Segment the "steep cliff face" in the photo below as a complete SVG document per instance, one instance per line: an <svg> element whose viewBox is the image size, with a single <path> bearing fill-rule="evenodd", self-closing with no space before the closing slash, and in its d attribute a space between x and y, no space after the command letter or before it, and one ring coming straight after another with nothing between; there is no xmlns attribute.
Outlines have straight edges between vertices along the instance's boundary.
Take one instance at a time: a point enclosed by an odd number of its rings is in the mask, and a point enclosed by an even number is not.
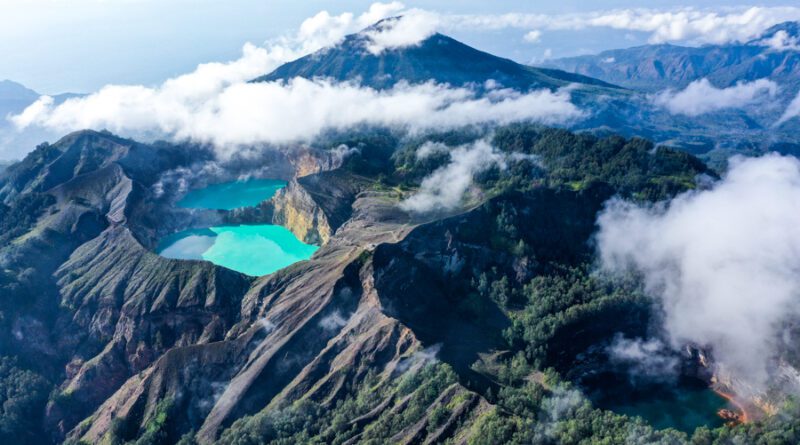
<svg viewBox="0 0 800 445"><path fill-rule="evenodd" d="M369 181L335 170L341 166L345 155L341 150L317 150L301 147L285 154L285 160L291 164L293 171L286 187L278 191L272 198L253 207L235 209L228 212L222 212L221 219L228 224L274 224L286 227L299 239L309 244L322 245L326 244L337 229L349 219L352 213L352 205L357 195Z"/></svg>
<svg viewBox="0 0 800 445"><path fill-rule="evenodd" d="M338 229L353 216L353 204L361 191L367 188L371 181L339 170L321 172L288 182L287 188L280 190L270 202L273 223L287 227L300 239L308 243L320 245L327 243Z"/></svg>
<svg viewBox="0 0 800 445"><path fill-rule="evenodd" d="M317 150L306 147L293 147L287 155L294 169L294 178L300 178L319 173L334 170L340 167L344 159L344 152L333 150Z"/></svg>
<svg viewBox="0 0 800 445"><path fill-rule="evenodd" d="M333 232L324 213L305 190L294 179L285 188L278 191L272 201L274 208L272 219L273 223L288 228L299 239L306 243L320 245L328 242Z"/></svg>

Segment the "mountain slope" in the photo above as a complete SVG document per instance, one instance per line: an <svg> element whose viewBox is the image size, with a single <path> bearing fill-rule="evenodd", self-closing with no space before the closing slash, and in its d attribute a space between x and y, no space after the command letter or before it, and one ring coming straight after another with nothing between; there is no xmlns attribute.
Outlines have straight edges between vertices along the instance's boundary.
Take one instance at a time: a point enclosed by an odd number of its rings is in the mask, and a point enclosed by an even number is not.
<svg viewBox="0 0 800 445"><path fill-rule="evenodd" d="M609 88L615 87L598 80L553 69L542 69L530 67L474 49L442 34L436 34L415 45L398 49L388 49L376 55L366 49L367 37L364 32L347 36L344 41L333 47L324 49L283 65L272 72L254 80L258 81L288 80L295 77L314 78L328 78L338 81L358 81L363 85L381 89L391 87L402 81L414 84L434 81L455 86L471 85L482 88L487 80L492 79L500 85L520 90L543 88L557 88L573 83Z"/></svg>

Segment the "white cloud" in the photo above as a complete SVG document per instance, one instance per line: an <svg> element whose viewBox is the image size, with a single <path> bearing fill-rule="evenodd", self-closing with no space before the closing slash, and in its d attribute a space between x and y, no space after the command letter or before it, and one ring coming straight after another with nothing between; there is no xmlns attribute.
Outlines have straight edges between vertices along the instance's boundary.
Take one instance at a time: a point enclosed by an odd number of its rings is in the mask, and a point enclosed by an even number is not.
<svg viewBox="0 0 800 445"><path fill-rule="evenodd" d="M441 153L449 151L449 148L444 143L427 141L417 149L414 156L418 159L424 159L436 153Z"/></svg>
<svg viewBox="0 0 800 445"><path fill-rule="evenodd" d="M388 50L417 45L435 33L439 23L439 15L419 9L414 9L404 12L402 16L395 19L386 20L380 23L375 27L369 29L363 33L369 40L366 48L371 53L377 55Z"/></svg>
<svg viewBox="0 0 800 445"><path fill-rule="evenodd" d="M349 11L338 15L332 15L326 11L322 11L304 21L301 25L296 35L292 37L279 39L269 45L272 52L283 53L283 61L288 61L340 42L346 35L357 32L379 21L399 13L406 8L402 3L396 1L388 3L373 3L367 11L357 16Z"/></svg>
<svg viewBox="0 0 800 445"><path fill-rule="evenodd" d="M736 41L746 41L756 37L769 27L789 20L800 20L800 8L789 6L781 7L766 7L703 9L691 7L665 10L644 8L624 9L555 15L516 13L476 15L450 15L442 18L442 27L446 29L498 30L512 28L534 30L580 30L590 28L607 28L624 31L648 33L650 43L678 42L707 43L721 44Z"/></svg>
<svg viewBox="0 0 800 445"><path fill-rule="evenodd" d="M156 87L136 85L109 85L90 95L56 104L46 95L11 120L18 128L39 127L61 132L85 129L106 129L127 136L149 139L166 138L212 143L224 154L229 154L242 147L266 143L280 143L311 139L325 129L365 124L396 126L413 131L493 122L504 123L521 120L535 120L547 124L557 124L584 116L571 102L568 89L554 92L543 90L522 94L509 90L498 90L479 98L470 90L429 83L415 86L400 84L390 90L379 91L349 83L337 84L324 80L293 79L287 82L247 83L252 79L268 72L285 62L339 41L347 34L398 13L403 13L401 19L387 20L379 28L368 31L370 50L377 52L415 43L431 33L440 16L418 9L406 10L401 2L374 4L360 16L349 12L334 16L323 11L304 21L295 36L275 40L262 47L246 44L240 59L231 62L201 64L194 72L173 78Z"/></svg>
<svg viewBox="0 0 800 445"><path fill-rule="evenodd" d="M343 315L337 310L332 313L326 316L319 322L319 326L326 330L330 331L334 331L339 329L347 325L349 321L353 314L349 314L346 319Z"/></svg>
<svg viewBox="0 0 800 445"><path fill-rule="evenodd" d="M672 380L678 376L679 361L675 354L661 340L653 338L648 340L638 339L627 339L619 334L608 348L609 357L612 363L625 366L634 382L643 379L647 381L658 380Z"/></svg>
<svg viewBox="0 0 800 445"><path fill-rule="evenodd" d="M49 96L42 96L36 101L27 107L18 115L11 115L7 118L18 127L23 128L27 127L33 124L39 116L53 106L54 102L53 98Z"/></svg>
<svg viewBox="0 0 800 445"><path fill-rule="evenodd" d="M276 325L272 322L265 318L260 318L262 319L257 320L257 322L266 333L269 333L273 331L276 327Z"/></svg>
<svg viewBox="0 0 800 445"><path fill-rule="evenodd" d="M775 126L778 126L794 118L800 117L800 93L798 93L796 97L792 100L778 121L776 122Z"/></svg>
<svg viewBox="0 0 800 445"><path fill-rule="evenodd" d="M691 8L669 11L645 10L627 10L600 14L588 21L593 26L604 26L615 29L646 32L651 33L649 40L653 43L660 43L672 41L695 41L703 43L727 43L733 41L742 41L757 35L770 26L788 20L800 18L800 8L790 7L779 7L771 8L754 7L742 10L730 9L718 11Z"/></svg>
<svg viewBox="0 0 800 445"><path fill-rule="evenodd" d="M572 389L561 386L556 386L549 391L547 396L542 399L540 412L533 427L534 436L532 442L535 443L548 443L557 442L561 432L566 428L572 428L562 422L576 417L576 410L588 402L577 389Z"/></svg>
<svg viewBox="0 0 800 445"><path fill-rule="evenodd" d="M372 50L377 53L384 49L415 44L437 31L493 31L505 29L518 29L524 31L523 37L526 41L537 42L545 31L581 30L591 28L608 28L622 31L646 33L651 43L684 42L699 44L709 43L720 44L738 41L743 42L756 38L769 27L787 21L800 20L800 7L789 6L771 7L748 7L702 8L690 7L666 9L645 8L602 10L580 13L558 14L509 13L499 14L453 14L415 8L409 9L399 2L373 4L368 11L357 18L351 13L331 17L327 12L318 14L306 27L316 31L310 34L326 36L328 41L343 37L346 33L357 31L387 17L396 16L404 17L394 26L386 24L385 29L370 34L377 39Z"/></svg>
<svg viewBox="0 0 800 445"><path fill-rule="evenodd" d="M380 91L350 83L335 84L329 81L297 78L287 82L246 83L253 72L219 81L227 65L214 70L203 70L169 81L157 89L138 86L107 86L95 94L54 105L44 97L12 120L20 127L36 125L61 131L85 129L105 129L128 136L145 137L170 137L177 140L186 139L214 144L224 155L242 147L266 143L280 143L311 139L327 128L343 128L363 124L403 127L412 131L495 122L504 123L522 120L534 120L553 125L582 117L581 111L571 103L569 91L542 90L524 94L508 90L497 91L490 97L477 97L472 90L430 83L417 85L400 84L389 90ZM259 57L251 54L260 52L251 48L243 58ZM246 63L234 62L235 65L251 66ZM205 71L211 71L208 80ZM228 84L235 77L237 82Z"/></svg>
<svg viewBox="0 0 800 445"><path fill-rule="evenodd" d="M371 4L371 5L367 12L363 13L359 18L359 24L361 28L365 28L383 19L395 16L405 9L405 5L401 2L397 1L393 1L388 3L382 3L378 2Z"/></svg>
<svg viewBox="0 0 800 445"><path fill-rule="evenodd" d="M780 30L768 38L760 40L759 44L769 47L776 51L800 51L800 39L796 36L791 36L784 30Z"/></svg>
<svg viewBox="0 0 800 445"><path fill-rule="evenodd" d="M714 41L721 27L735 29L738 35L758 31L774 22L800 15L800 8L756 8L719 12L684 9L667 12L649 9L625 10L550 16L538 14L468 15L441 14L419 9L408 9L401 2L375 3L360 16L350 12L334 15L323 11L304 21L295 35L269 42L264 48L245 44L242 57L234 62L202 64L192 73L171 79L156 87L132 85L109 85L94 94L57 105L45 96L12 120L20 128L38 126L57 131L104 128L133 137L168 137L210 142L228 152L243 145L288 141L312 137L324 128L361 124L400 125L415 129L487 122L508 122L516 120L537 120L547 124L555 124L582 117L580 111L570 103L568 91L540 91L522 95L503 90L489 98L476 98L470 91L434 85L399 86L389 91L380 92L351 85L334 85L328 82L295 80L288 83L247 84L248 80L270 71L285 62L341 41L345 36L390 16L403 16L368 32L368 50L375 52L415 44L438 29L495 29L509 27L529 30L528 39L539 38L540 30L577 29L597 26L645 31L670 39L700 38L707 31ZM706 83L689 86L686 91L660 98L670 109L695 114L722 107L741 106L760 93L774 94L774 85L759 81L719 91ZM693 101L692 93L715 94L719 100ZM552 58L552 51L546 49L542 58Z"/></svg>
<svg viewBox="0 0 800 445"><path fill-rule="evenodd" d="M451 210L458 207L462 202L464 195L472 184L473 176L494 166L505 168L505 157L486 141L481 140L471 144L458 147L451 151L451 162L445 166L441 167L424 179L418 192L401 203L400 207L405 210L420 213L443 210Z"/></svg>
<svg viewBox="0 0 800 445"><path fill-rule="evenodd" d="M403 374L407 372L415 372L427 365L437 363L439 360L437 356L441 350L443 344L439 343L415 352L409 356L400 359L395 366L392 373L395 377L400 374Z"/></svg>
<svg viewBox="0 0 800 445"><path fill-rule="evenodd" d="M683 194L666 205L645 207L617 200L610 202L598 219L600 229L597 236L600 258L605 269L620 272L632 269L642 273L647 292L660 299L665 315L665 327L675 348L689 342L712 348L714 357L739 377L758 385L766 384L768 377L769 363L776 353L783 321L800 316L800 206L800 162L797 158L769 155L761 158L733 158L727 175L711 189Z"/></svg>
<svg viewBox="0 0 800 445"><path fill-rule="evenodd" d="M542 32L538 30L533 30L526 33L523 38L526 42L531 43L537 43L541 40Z"/></svg>
<svg viewBox="0 0 800 445"><path fill-rule="evenodd" d="M767 97L774 97L777 93L779 88L775 82L765 79L759 79L752 82L741 82L731 87L725 88L716 88L705 78L691 83L682 91L667 90L654 96L653 101L656 105L666 108L671 114L682 114L690 116L695 116L724 109L737 108L742 108L755 103Z"/></svg>

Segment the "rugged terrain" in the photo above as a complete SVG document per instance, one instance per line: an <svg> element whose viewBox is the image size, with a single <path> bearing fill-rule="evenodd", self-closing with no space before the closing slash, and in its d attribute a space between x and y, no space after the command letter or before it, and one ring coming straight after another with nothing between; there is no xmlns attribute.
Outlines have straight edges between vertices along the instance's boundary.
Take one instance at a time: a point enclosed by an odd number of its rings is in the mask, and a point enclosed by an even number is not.
<svg viewBox="0 0 800 445"><path fill-rule="evenodd" d="M614 192L654 200L685 188L698 173L714 174L692 157L636 140L596 138L527 126L512 126L495 134L494 143L506 152L541 156L547 172L520 158L505 177L489 174L480 180L484 198L454 213L426 217L409 214L397 206L430 167L401 154L420 146L421 140L395 149L396 155L369 157L386 151L378 145L351 158L331 161L323 143L315 150L279 150L256 161L259 169L271 164L271 175L290 179L289 187L258 207L227 212L178 210L173 204L180 196L165 178L204 163L202 147L141 144L105 133L81 132L40 148L3 176L4 221L17 220L3 247L2 348L17 359L12 368L38 376L53 387L50 396L29 405L31 429L8 436L23 442L106 442L173 443L179 440L202 443L260 443L274 440L338 442L480 442L493 434L534 434L513 423L489 434L504 419L531 419L539 404L562 393L562 381L581 352L621 333L632 337L649 335L649 303L634 289L608 294L595 284L551 306L534 309L525 294L548 290L547 277L572 280L592 255L588 242L594 230L595 214ZM203 262L164 259L149 251L158 235L212 221L282 223L300 237L323 246L312 259L256 279ZM620 420L614 433L590 429L586 434L611 434L645 426ZM579 402L575 416L588 420L597 413ZM516 396L528 400L529 408L507 412ZM369 147L359 135L351 144ZM212 179L196 174L196 184ZM581 165L604 165L598 171Z"/></svg>
<svg viewBox="0 0 800 445"><path fill-rule="evenodd" d="M642 203L659 202L718 178L718 173L689 153L640 138L572 132L524 123L417 135L386 128L360 128L225 159L208 147L192 143L141 143L105 132L81 131L39 147L0 175L0 443L254 444L259 443L622 443L633 436L648 444L798 443L797 407L779 394L747 392L742 379L721 373L709 356L688 345L685 376L720 383L764 412L760 421L692 433L654 429L644 421L598 409L583 395L582 378L605 365L608 345L616 338L659 338L659 313L634 276L615 279L596 274L593 240L598 212L614 195ZM628 122L618 107L634 93L605 83L557 71L532 69L470 49L445 36L435 35L418 47L379 56L343 56L359 36L323 53L288 65L259 80L278 80L297 75L366 80L377 88L390 88L385 73L397 72L408 81L436 80L456 84L485 82L496 77L521 89L584 84L576 99L587 104L606 94L613 104L600 114ZM206 262L164 259L153 252L158 239L175 231L221 223L280 223L304 241L321 246L312 258L264 277L250 277ZM476 172L466 198L454 208L419 214L398 205L421 188L424 178L453 162L449 149L478 141L489 142L504 161ZM175 204L189 189L245 176L284 179L288 187L255 207L225 211L179 209ZM798 357L787 347L782 370L790 381ZM444 144L449 150L420 155L426 143ZM456 63L462 56L478 64L473 78L464 74L474 67Z"/></svg>

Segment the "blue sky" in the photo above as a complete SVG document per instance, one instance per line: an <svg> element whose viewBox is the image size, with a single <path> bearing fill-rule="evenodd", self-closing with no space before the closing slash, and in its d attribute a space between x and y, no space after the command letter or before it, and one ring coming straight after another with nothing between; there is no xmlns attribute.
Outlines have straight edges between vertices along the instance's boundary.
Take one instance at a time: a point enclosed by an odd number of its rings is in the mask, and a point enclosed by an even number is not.
<svg viewBox="0 0 800 445"><path fill-rule="evenodd" d="M226 61L238 58L245 41L261 45L266 41L294 33L305 19L324 9L335 15L348 11L357 15L368 9L372 1L277 1L235 0L221 1L199 0L1 0L0 10L0 79L9 78L47 94L69 91L90 92L110 83L154 85L170 77L192 71L197 64L212 61ZM525 41L525 29L453 29L449 34L476 47L526 63L535 63L547 56L560 57L646 43L651 36L645 32L591 27L587 29L547 30L534 42ZM558 15L643 7L668 11L683 7L686 3L662 0L651 1L605 0L590 2L574 0L544 1L462 1L404 1L404 5L447 14L495 15L509 13L529 13ZM694 0L691 7L713 11L723 11L732 6L731 2L718 0ZM736 4L740 7L793 5L785 0Z"/></svg>

